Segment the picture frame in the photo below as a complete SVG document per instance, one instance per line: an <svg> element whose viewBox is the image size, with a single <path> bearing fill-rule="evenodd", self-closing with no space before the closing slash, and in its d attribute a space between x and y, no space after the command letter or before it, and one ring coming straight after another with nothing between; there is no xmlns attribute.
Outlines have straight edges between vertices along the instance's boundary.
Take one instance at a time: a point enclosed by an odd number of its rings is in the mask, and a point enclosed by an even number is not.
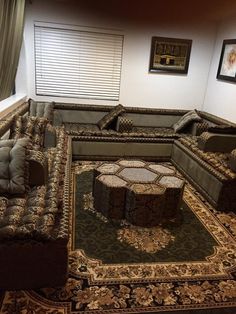
<svg viewBox="0 0 236 314"><path fill-rule="evenodd" d="M154 73L170 73L187 74L188 72L190 56L192 43L192 40L188 39L183 39L162 37L158 37L154 36L151 41L151 50L150 57L149 72Z"/></svg>
<svg viewBox="0 0 236 314"><path fill-rule="evenodd" d="M217 74L217 79L233 82L236 82L236 39L225 39L227 40L223 40L219 64Z"/></svg>

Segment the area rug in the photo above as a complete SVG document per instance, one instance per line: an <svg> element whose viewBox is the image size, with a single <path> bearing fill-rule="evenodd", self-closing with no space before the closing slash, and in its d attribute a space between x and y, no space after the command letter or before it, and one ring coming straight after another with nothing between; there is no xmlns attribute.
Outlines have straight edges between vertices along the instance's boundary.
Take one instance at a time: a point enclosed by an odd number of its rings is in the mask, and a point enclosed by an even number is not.
<svg viewBox="0 0 236 314"><path fill-rule="evenodd" d="M236 282L235 278L236 260L236 216L232 213L221 213L213 209L190 184L186 183L181 208L181 214L177 219L156 227L148 228L133 226L124 220L116 221L108 219L94 209L92 191L94 176L92 170L102 162L86 162L73 163L73 169L71 201L72 209L71 215L70 266L70 275L65 287L56 287L46 288L35 291L10 291L0 294L1 313L12 314L12 313L27 314L94 313L195 313L236 314Z"/></svg>

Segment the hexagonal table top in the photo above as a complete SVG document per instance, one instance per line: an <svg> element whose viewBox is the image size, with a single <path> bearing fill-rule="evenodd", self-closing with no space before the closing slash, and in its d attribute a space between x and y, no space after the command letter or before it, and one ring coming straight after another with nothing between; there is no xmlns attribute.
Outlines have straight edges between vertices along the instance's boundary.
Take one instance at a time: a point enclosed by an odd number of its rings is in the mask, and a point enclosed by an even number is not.
<svg viewBox="0 0 236 314"><path fill-rule="evenodd" d="M178 175L174 167L170 164L162 163L156 164L138 160L121 159L116 162L109 162L103 163L95 169L94 194L96 209L102 211L106 217L111 218L126 219L133 224L136 225L148 227L157 225L161 223L166 219L172 219L177 215L182 197L185 182L183 178Z"/></svg>
<svg viewBox="0 0 236 314"><path fill-rule="evenodd" d="M97 170L102 173L104 174L107 173L107 174L111 173L115 173L120 168L119 165L112 163L108 163L104 164L100 165L102 166L97 167Z"/></svg>
<svg viewBox="0 0 236 314"><path fill-rule="evenodd" d="M126 179L131 182L151 182L157 179L158 175L155 173L147 169L143 168L125 168L119 172L118 173L119 177L120 176L124 179Z"/></svg>
<svg viewBox="0 0 236 314"><path fill-rule="evenodd" d="M161 174L174 174L175 172L175 170L163 165L159 164L154 164L149 165L149 168L158 172Z"/></svg>
<svg viewBox="0 0 236 314"><path fill-rule="evenodd" d="M98 180L102 182L102 183L108 185L106 186L115 187L123 187L127 185L127 182L123 180L115 175L109 175L111 174L107 175L103 174L102 175L98 177Z"/></svg>

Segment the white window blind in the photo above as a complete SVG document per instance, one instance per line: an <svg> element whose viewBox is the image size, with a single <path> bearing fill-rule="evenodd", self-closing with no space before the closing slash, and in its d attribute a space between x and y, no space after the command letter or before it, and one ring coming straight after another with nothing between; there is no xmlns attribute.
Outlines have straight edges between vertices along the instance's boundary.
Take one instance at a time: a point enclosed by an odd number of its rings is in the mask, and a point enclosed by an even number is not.
<svg viewBox="0 0 236 314"><path fill-rule="evenodd" d="M120 82L122 57L123 43L123 35L104 33L89 31L55 28L35 25L35 68L36 94L41 95L65 97L86 98L96 99L119 100Z"/></svg>

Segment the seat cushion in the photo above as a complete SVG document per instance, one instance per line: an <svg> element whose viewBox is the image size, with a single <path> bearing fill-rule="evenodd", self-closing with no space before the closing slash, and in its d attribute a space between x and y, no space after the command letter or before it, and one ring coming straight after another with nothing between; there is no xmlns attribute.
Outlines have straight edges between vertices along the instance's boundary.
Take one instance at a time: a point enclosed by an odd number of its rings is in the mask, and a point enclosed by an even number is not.
<svg viewBox="0 0 236 314"><path fill-rule="evenodd" d="M50 121L52 121L53 110L54 106L54 102L37 102L32 99L29 99L28 102L30 106L30 116L42 117L46 118Z"/></svg>

